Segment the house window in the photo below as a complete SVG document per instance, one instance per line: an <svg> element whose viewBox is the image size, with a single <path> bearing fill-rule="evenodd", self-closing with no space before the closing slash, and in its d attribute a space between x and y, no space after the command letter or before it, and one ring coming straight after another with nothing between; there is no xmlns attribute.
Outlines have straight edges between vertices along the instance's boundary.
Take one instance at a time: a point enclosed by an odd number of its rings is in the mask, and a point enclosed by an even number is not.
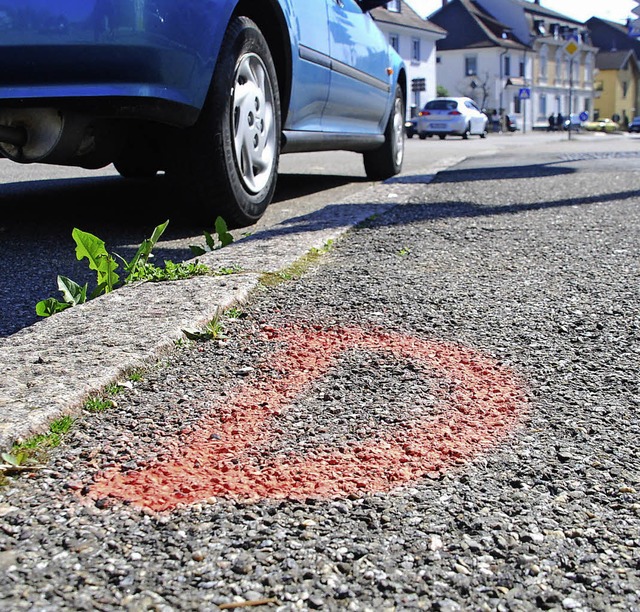
<svg viewBox="0 0 640 612"><path fill-rule="evenodd" d="M594 55L591 53L587 53L585 60L585 82L589 82L589 83L593 81L593 75Z"/></svg>
<svg viewBox="0 0 640 612"><path fill-rule="evenodd" d="M412 40L412 61L419 62L420 62L421 58L420 49L420 39L414 38Z"/></svg>
<svg viewBox="0 0 640 612"><path fill-rule="evenodd" d="M539 53L539 78L546 81L547 77L548 65L548 45L541 45Z"/></svg>
<svg viewBox="0 0 640 612"><path fill-rule="evenodd" d="M522 59L519 63L519 76L521 77L525 77L525 61L523 60Z"/></svg>
<svg viewBox="0 0 640 612"><path fill-rule="evenodd" d="M397 52L399 53L399 36L396 34L391 33L393 34L389 34L389 43L392 48Z"/></svg>
<svg viewBox="0 0 640 612"><path fill-rule="evenodd" d="M399 0L392 0L388 2L387 3L386 7L388 11L396 12L401 12L401 1Z"/></svg>
<svg viewBox="0 0 640 612"><path fill-rule="evenodd" d="M571 74L572 82L575 83L579 83L580 69L580 65L578 61L572 61L574 62L570 62L571 70Z"/></svg>
<svg viewBox="0 0 640 612"><path fill-rule="evenodd" d="M504 76L511 76L511 59L508 55L504 57Z"/></svg>
<svg viewBox="0 0 640 612"><path fill-rule="evenodd" d="M546 120L547 118L547 98L544 94L539 96L539 117L542 119Z"/></svg>
<svg viewBox="0 0 640 612"><path fill-rule="evenodd" d="M622 97L625 98L627 97L629 83L627 81L623 81L622 84Z"/></svg>
<svg viewBox="0 0 640 612"><path fill-rule="evenodd" d="M477 56L465 56L465 76L473 76L477 75Z"/></svg>

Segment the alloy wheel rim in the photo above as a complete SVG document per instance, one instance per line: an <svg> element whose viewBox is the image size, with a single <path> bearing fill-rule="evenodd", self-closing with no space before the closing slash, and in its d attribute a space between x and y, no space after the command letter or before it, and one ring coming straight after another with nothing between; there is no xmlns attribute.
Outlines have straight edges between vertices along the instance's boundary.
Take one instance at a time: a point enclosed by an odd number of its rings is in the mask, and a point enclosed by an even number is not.
<svg viewBox="0 0 640 612"><path fill-rule="evenodd" d="M235 159L239 172L239 176L244 186L250 193L257 194L267 185L272 175L276 154L276 142L275 102L272 84L264 62L257 54L250 53L241 57L236 66L231 100L232 134Z"/></svg>

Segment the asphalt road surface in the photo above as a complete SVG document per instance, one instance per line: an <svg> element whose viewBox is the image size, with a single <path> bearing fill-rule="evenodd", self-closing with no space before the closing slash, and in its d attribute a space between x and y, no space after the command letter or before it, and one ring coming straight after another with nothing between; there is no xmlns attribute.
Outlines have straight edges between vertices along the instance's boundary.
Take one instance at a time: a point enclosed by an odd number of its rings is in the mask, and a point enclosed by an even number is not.
<svg viewBox="0 0 640 612"><path fill-rule="evenodd" d="M112 166L96 171L34 164L22 166L0 158L0 301L5 305L0 311L0 336L6 336L40 320L35 313L35 303L48 297L60 297L56 281L57 275L62 274L81 284L95 285L95 276L87 268L86 261L77 262L71 232L75 226L104 240L109 251L130 258L142 241L150 235L156 225L170 219L168 228L154 251L157 261L169 260L176 262L193 257L189 245L204 245L203 229L211 231L214 227L201 227L180 216L180 195L169 190L161 177L152 181L124 181ZM364 175L361 155L347 152L287 154L281 158L281 169L275 201L257 225L233 233L239 239L243 234L266 230L292 218L304 216L332 205L371 185ZM470 155L486 154L507 148L535 143L567 140L561 134L491 135L487 139L407 140L403 178L422 180Z"/></svg>
<svg viewBox="0 0 640 612"><path fill-rule="evenodd" d="M301 218L294 217L212 254L210 263L240 265L242 272L223 279L132 287L9 335L0 345L7 383L0 387L0 407L23 398L23 423L66 413L75 422L43 465L6 475L0 494L0 565L4 578L0 601L2 610L215 610L246 606L259 610L640 610L639 382L640 328L640 153L635 140L623 136L549 142L541 140L508 150L469 158L429 178L419 170L382 185L370 185ZM209 321L219 306L226 307L217 339L187 342L180 328ZM108 385L113 405L99 412L82 406L81 397Z"/></svg>

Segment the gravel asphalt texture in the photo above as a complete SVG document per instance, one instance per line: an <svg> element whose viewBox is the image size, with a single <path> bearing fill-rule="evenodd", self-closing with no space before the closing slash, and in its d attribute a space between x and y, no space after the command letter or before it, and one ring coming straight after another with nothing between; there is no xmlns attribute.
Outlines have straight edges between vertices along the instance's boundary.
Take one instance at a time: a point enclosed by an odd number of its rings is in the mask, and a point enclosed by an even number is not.
<svg viewBox="0 0 640 612"><path fill-rule="evenodd" d="M251 284L231 279L240 301L222 316L223 338L181 343L167 331L165 345L137 379L123 378L112 408L99 412L77 411L74 425L41 469L8 475L0 492L0 610L211 611L246 605L255 610L441 611L640 610L640 376L640 155L631 146L619 151L595 137L570 147L557 146L468 159L428 182L409 176L365 193L351 205L368 218L345 232L329 232L336 239L328 249L300 266ZM362 488L322 489L316 496L300 485L309 477L300 457L325 458L330 448L337 481L361 482ZM348 337L327 365L313 338ZM215 475L206 471L209 450L225 445L232 451ZM270 490L254 476L292 465L301 467L291 478L275 478ZM502 387L513 384L516 389L500 408L502 420L488 417ZM168 503L158 512L149 501L177 490L184 494L185 503ZM385 464L387 486L370 477L360 451L367 441L371 474ZM429 449L421 433L432 421L439 424ZM136 489L131 483L146 470L158 479ZM393 455L402 466L391 467L382 460L394 448L406 449ZM197 479L199 471L217 483L213 493ZM339 455L354 461L351 481ZM473 387L494 376L497 387ZM393 347L409 337L408 348L394 352ZM265 421L246 416L264 409ZM466 375L481 363L481 377ZM132 486L110 486L120 477ZM309 376L290 392L303 371ZM234 458L234 444L245 444Z"/></svg>

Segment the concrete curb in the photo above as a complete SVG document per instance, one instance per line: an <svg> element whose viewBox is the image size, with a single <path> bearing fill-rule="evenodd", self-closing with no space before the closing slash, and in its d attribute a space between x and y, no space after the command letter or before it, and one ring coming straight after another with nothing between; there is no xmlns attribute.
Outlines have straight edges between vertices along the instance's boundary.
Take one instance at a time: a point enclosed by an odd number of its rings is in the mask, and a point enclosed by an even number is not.
<svg viewBox="0 0 640 612"><path fill-rule="evenodd" d="M211 277L197 277L183 281L128 285L114 292L53 316L0 340L0 360L4 367L4 376L0 382L0 451L10 450L13 444L37 434L46 433L52 421L63 416L78 414L89 396L122 379L128 373L152 363L184 336L182 329L201 327L213 319L217 311L246 300L259 281L261 275L285 269L313 248L323 248L330 240L336 240L356 224L399 203L409 201L435 174L429 174L405 184L399 179L370 187L345 200L303 217L295 218L237 241L220 250L198 257L199 261L215 270L232 267L241 271L232 275Z"/></svg>

